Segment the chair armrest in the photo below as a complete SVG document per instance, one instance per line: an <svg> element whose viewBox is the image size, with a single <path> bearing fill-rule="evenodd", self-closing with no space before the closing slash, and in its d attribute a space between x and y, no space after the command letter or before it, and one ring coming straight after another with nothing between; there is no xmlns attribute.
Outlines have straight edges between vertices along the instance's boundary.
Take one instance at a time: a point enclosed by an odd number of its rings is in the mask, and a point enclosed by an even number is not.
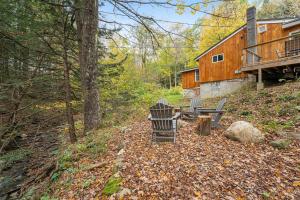
<svg viewBox="0 0 300 200"><path fill-rule="evenodd" d="M220 110L216 111L218 110L214 110L206 109L208 110L201 109L196 111L199 113L218 113L222 114L226 111L222 110Z"/></svg>
<svg viewBox="0 0 300 200"><path fill-rule="evenodd" d="M202 106L195 106L194 108L198 109L202 109L204 107Z"/></svg>
<svg viewBox="0 0 300 200"><path fill-rule="evenodd" d="M217 110L214 108L197 108L199 107L195 108L199 111L205 110L203 111L212 110Z"/></svg>
<svg viewBox="0 0 300 200"><path fill-rule="evenodd" d="M179 106L182 107L190 107L190 105L181 105L183 106Z"/></svg>
<svg viewBox="0 0 300 200"><path fill-rule="evenodd" d="M194 111L196 111L203 108L202 106L195 106L194 109Z"/></svg>
<svg viewBox="0 0 300 200"><path fill-rule="evenodd" d="M180 112L176 112L174 116L173 115L172 119L178 119L180 117L181 113Z"/></svg>

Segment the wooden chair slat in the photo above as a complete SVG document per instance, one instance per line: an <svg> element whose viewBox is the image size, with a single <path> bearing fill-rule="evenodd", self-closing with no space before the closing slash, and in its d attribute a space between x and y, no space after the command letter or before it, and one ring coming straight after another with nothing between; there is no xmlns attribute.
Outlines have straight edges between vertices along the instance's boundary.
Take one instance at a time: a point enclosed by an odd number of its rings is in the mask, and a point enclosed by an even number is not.
<svg viewBox="0 0 300 200"><path fill-rule="evenodd" d="M174 116L172 115L173 113L173 107L165 104L160 101L155 105L151 107L150 108L150 112L151 116L149 119L151 120L152 124L153 133L152 137L155 141L160 138L164 139L168 138L173 140L174 143L176 141L175 137L177 129L177 120L179 116L179 114Z"/></svg>
<svg viewBox="0 0 300 200"><path fill-rule="evenodd" d="M199 115L204 114L204 115L211 114L212 120L212 128L216 128L221 126L220 125L219 122L223 114L223 112L222 110L227 100L226 98L223 98L218 104L216 108L214 109L201 108L197 109L197 111Z"/></svg>
<svg viewBox="0 0 300 200"><path fill-rule="evenodd" d="M189 107L186 109L185 110L183 106L181 107L180 108L181 116L182 118L193 119L197 116L196 109L197 108L201 106L202 102L201 97L200 99L200 95L195 97L194 97L191 99Z"/></svg>

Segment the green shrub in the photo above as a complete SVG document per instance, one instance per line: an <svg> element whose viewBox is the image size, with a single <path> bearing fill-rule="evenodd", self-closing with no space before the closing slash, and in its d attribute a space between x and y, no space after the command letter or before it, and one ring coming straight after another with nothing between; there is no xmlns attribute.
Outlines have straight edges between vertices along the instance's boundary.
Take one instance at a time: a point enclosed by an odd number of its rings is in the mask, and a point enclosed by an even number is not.
<svg viewBox="0 0 300 200"><path fill-rule="evenodd" d="M54 172L50 178L52 182L54 182L58 180L61 174L61 172L59 171L55 171L57 172Z"/></svg>
<svg viewBox="0 0 300 200"><path fill-rule="evenodd" d="M287 122L283 122L282 127L284 129L289 129L294 127L294 122L292 121L285 121Z"/></svg>
<svg viewBox="0 0 300 200"><path fill-rule="evenodd" d="M243 116L248 116L252 114L252 112L250 111L242 111L240 114Z"/></svg>
<svg viewBox="0 0 300 200"><path fill-rule="evenodd" d="M232 113L236 112L238 110L234 105L230 104L231 105L227 105L227 110L226 108L227 112Z"/></svg>
<svg viewBox="0 0 300 200"><path fill-rule="evenodd" d="M266 90L262 90L258 92L258 97L269 97L270 95Z"/></svg>
<svg viewBox="0 0 300 200"><path fill-rule="evenodd" d="M262 195L263 199L269 199L271 195L269 195L271 194L267 192L263 192Z"/></svg>
<svg viewBox="0 0 300 200"><path fill-rule="evenodd" d="M250 99L247 97L243 97L238 101L241 103L246 103L250 102Z"/></svg>
<svg viewBox="0 0 300 200"><path fill-rule="evenodd" d="M290 121L283 122L279 122L272 120L268 120L263 122L265 131L272 132L281 131L287 129L293 128L294 126L294 122L290 120Z"/></svg>
<svg viewBox="0 0 300 200"><path fill-rule="evenodd" d="M78 130L83 130L84 126L83 121L81 120L77 120L75 123L75 129Z"/></svg>
<svg viewBox="0 0 300 200"><path fill-rule="evenodd" d="M5 168L12 166L15 163L19 161L23 160L29 156L32 152L30 150L24 149L16 149L18 150L13 150L6 153L0 156L0 172Z"/></svg>
<svg viewBox="0 0 300 200"><path fill-rule="evenodd" d="M78 144L76 145L77 151L82 152L86 152L87 150L88 149L86 144Z"/></svg>
<svg viewBox="0 0 300 200"><path fill-rule="evenodd" d="M59 170L65 170L71 167L72 165L73 159L74 161L74 156L72 151L70 150L72 149L66 149L59 158L58 160L59 164Z"/></svg>
<svg viewBox="0 0 300 200"><path fill-rule="evenodd" d="M274 132L279 129L280 125L280 123L279 125L276 121L270 120L263 122L265 131L270 132Z"/></svg>
<svg viewBox="0 0 300 200"><path fill-rule="evenodd" d="M271 143L269 144L275 148L280 149L284 149L288 148L291 142L290 140L284 139L279 139L277 140L269 142Z"/></svg>
<svg viewBox="0 0 300 200"><path fill-rule="evenodd" d="M45 194L39 199L42 200L59 200L57 198L53 198L47 194Z"/></svg>
<svg viewBox="0 0 300 200"><path fill-rule="evenodd" d="M90 187L90 186L96 179L96 177L95 176L91 176L91 177L83 181L82 186L83 189Z"/></svg>
<svg viewBox="0 0 300 200"><path fill-rule="evenodd" d="M258 108L260 110L258 110L261 116L264 117L268 117L272 115L272 114L269 109L267 105L263 105L265 106L262 106Z"/></svg>
<svg viewBox="0 0 300 200"><path fill-rule="evenodd" d="M289 114L290 110L287 108L282 108L278 111L278 115L279 117L286 116Z"/></svg>
<svg viewBox="0 0 300 200"><path fill-rule="evenodd" d="M272 99L266 99L265 102L266 104L270 104L274 102L273 101Z"/></svg>
<svg viewBox="0 0 300 200"><path fill-rule="evenodd" d="M296 99L296 97L291 95L282 95L278 97L278 100L286 102L286 101L290 101Z"/></svg>
<svg viewBox="0 0 300 200"><path fill-rule="evenodd" d="M107 143L108 141L111 137L112 136L110 132L104 132L106 133L100 132L99 131L95 133L88 136L85 152L90 153L88 154L97 156L97 154L106 152L107 148Z"/></svg>
<svg viewBox="0 0 300 200"><path fill-rule="evenodd" d="M168 94L171 95L182 95L183 91L183 89L182 88L178 86L179 87L174 87L168 90Z"/></svg>

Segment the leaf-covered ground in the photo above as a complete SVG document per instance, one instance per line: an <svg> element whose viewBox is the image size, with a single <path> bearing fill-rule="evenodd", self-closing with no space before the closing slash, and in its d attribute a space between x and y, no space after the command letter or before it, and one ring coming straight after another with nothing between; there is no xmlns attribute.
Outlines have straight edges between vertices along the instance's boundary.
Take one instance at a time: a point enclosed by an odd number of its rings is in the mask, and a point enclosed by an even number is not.
<svg viewBox="0 0 300 200"><path fill-rule="evenodd" d="M175 145L171 143L161 144L151 144L151 130L149 122L138 122L132 126L133 132L126 134L126 140L125 161L122 173L124 187L131 189L133 193L127 198L146 199L235 199L241 198L250 199L260 199L266 196L276 199L300 199L300 187L296 185L300 179L300 142L294 142L289 150L280 151L276 150L267 143L255 145L246 145L226 139L221 130L215 131L209 136L199 136L195 134L193 125L189 125L181 128Z"/></svg>
<svg viewBox="0 0 300 200"><path fill-rule="evenodd" d="M115 172L115 161L117 157L117 154L121 147L120 145L122 138L120 138L119 129L113 127L112 129L97 131L83 138L80 138L78 144L69 146L69 148L63 151L58 162L58 171L51 177L53 184L51 188L50 195L46 193L44 195L44 199L67 199L65 200L74 199L108 199L102 193L103 190L110 177Z"/></svg>
<svg viewBox="0 0 300 200"><path fill-rule="evenodd" d="M240 120L250 121L266 135L266 140L260 144L243 144L227 139L224 135L224 129L213 130L210 136L200 136L195 133L195 122L183 123L177 135L176 143L151 143L151 124L145 118L128 123L125 128L114 128L110 130L109 137L103 140L103 130L96 134L89 137L91 141L82 141L72 148L72 156L65 152L59 167L64 170L59 179L54 185L52 195L61 199L120 199L118 195L105 196L105 192L117 192L119 179L111 179L112 175L117 172L116 163L120 149L124 148L122 167L120 168L121 187L126 189L126 195L121 199L226 199L230 200L253 199L300 199L300 140L293 140L288 149L281 150L275 149L269 143L275 139L287 137L288 132L299 132L300 81L275 87L271 87L259 92L252 89L246 89L242 91L228 96L228 101L225 107L226 113L220 122L225 129L233 122ZM220 98L215 98L204 102L205 105L211 107L217 103ZM102 150L94 152L94 148L103 146L108 140L108 144Z"/></svg>
<svg viewBox="0 0 300 200"><path fill-rule="evenodd" d="M194 131L196 123L190 123L181 128L178 134L176 144L168 143L155 144L151 143L151 127L149 122L141 121L134 124L129 128L133 130L125 135L125 163L122 171L123 187L131 189L131 194L124 199L269 199L300 199L300 142L295 140L287 150L276 150L268 144L274 139L285 137L284 131L299 131L299 112L296 107L300 105L300 81L281 86L268 88L259 93L250 89L228 96L228 102L226 106L227 113L222 120L222 125L226 128L233 122L239 120L250 121L261 129L266 135L266 141L261 144L243 144L227 139L223 134L224 130L214 130L210 136L198 136ZM211 106L217 102L219 98L205 102Z"/></svg>

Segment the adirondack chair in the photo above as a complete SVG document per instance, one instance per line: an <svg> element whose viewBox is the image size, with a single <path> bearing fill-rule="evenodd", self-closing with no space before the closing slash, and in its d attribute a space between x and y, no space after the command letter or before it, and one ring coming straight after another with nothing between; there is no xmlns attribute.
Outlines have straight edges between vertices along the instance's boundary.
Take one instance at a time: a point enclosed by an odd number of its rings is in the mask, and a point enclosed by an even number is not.
<svg viewBox="0 0 300 200"><path fill-rule="evenodd" d="M181 106L180 108L181 118L193 119L197 117L197 113L196 110L197 108L201 108L201 104L202 102L200 98L200 96L199 96L192 98L189 106Z"/></svg>
<svg viewBox="0 0 300 200"><path fill-rule="evenodd" d="M200 115L206 115L210 114L212 118L212 128L219 128L222 126L219 123L220 120L224 112L224 110L222 110L225 104L227 99L225 98L223 98L223 99L219 101L218 105L215 109L207 108L197 108L197 114Z"/></svg>
<svg viewBox="0 0 300 200"><path fill-rule="evenodd" d="M177 121L180 116L180 113L175 113L177 114L173 115L173 107L161 103L157 103L157 104L151 107L150 109L150 113L148 117L149 121L150 119L152 123L153 134L152 135L152 141L158 142L157 141L157 139L172 139L175 144L176 139L177 125Z"/></svg>

